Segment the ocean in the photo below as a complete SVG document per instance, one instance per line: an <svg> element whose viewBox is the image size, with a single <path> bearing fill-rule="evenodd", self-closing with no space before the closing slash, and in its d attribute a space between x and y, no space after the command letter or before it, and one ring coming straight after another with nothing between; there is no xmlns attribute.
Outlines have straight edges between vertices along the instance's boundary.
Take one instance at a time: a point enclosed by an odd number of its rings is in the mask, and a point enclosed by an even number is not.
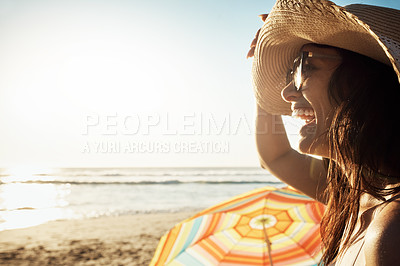
<svg viewBox="0 0 400 266"><path fill-rule="evenodd" d="M265 170L258 168L68 168L19 172L2 169L0 173L0 231L11 229L28 227L44 223L53 220L76 219L86 219L104 216L116 216L149 213L191 211L201 210L237 195L259 187L268 186L281 187L285 185Z"/></svg>

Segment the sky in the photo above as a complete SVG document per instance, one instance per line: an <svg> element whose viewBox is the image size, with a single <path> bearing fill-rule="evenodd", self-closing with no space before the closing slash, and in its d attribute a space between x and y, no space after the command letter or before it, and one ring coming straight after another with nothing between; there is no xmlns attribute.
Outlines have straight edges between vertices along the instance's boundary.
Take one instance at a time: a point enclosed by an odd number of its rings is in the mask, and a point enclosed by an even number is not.
<svg viewBox="0 0 400 266"><path fill-rule="evenodd" d="M0 167L132 167L259 166L254 137L255 102L251 82L251 59L245 58L255 32L263 25L257 15L269 12L275 2L267 0L145 0L78 0L0 0ZM359 1L358 3L381 5L400 9L399 1ZM287 120L290 139L295 144L297 121ZM355 2L342 0L335 3L343 5Z"/></svg>

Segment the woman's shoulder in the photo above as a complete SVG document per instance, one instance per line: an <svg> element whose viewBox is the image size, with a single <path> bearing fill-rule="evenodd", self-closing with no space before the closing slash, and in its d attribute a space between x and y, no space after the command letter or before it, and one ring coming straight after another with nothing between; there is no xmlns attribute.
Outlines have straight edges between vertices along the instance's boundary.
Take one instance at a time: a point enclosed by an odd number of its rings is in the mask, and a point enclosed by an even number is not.
<svg viewBox="0 0 400 266"><path fill-rule="evenodd" d="M366 261L374 265L396 265L400 260L400 198L396 197L395 199L383 204L376 209L376 212L370 225L367 230L365 237L365 243L364 252L366 257Z"/></svg>

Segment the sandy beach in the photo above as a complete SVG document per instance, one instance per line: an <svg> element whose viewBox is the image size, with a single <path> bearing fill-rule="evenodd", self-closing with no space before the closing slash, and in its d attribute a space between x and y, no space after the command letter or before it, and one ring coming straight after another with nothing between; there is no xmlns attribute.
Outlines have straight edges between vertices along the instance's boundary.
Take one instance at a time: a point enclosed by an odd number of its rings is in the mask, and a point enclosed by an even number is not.
<svg viewBox="0 0 400 266"><path fill-rule="evenodd" d="M54 221L33 227L21 229L8 230L0 232L0 265L148 265L161 236L178 222L191 216L195 213L160 213L158 214L143 214L114 217L106 217L83 220L72 220Z"/></svg>
<svg viewBox="0 0 400 266"><path fill-rule="evenodd" d="M258 168L181 168L73 168L59 169L25 177L18 175L5 175L1 178L0 191L0 265L148 265L161 236L179 222L192 216L199 211L244 192L269 185L279 186L277 179ZM24 229L14 229L20 226L31 226Z"/></svg>

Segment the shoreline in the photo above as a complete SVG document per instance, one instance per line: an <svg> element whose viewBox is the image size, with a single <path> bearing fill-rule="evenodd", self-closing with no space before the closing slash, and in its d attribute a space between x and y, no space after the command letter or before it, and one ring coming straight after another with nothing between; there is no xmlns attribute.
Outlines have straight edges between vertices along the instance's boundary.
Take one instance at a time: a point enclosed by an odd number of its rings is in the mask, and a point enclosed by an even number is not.
<svg viewBox="0 0 400 266"><path fill-rule="evenodd" d="M0 232L0 264L19 265L148 265L158 244L160 238L177 223L192 216L197 212L161 213L139 214L122 216L94 218L79 220L64 220L52 221L39 225L26 228L6 230Z"/></svg>

